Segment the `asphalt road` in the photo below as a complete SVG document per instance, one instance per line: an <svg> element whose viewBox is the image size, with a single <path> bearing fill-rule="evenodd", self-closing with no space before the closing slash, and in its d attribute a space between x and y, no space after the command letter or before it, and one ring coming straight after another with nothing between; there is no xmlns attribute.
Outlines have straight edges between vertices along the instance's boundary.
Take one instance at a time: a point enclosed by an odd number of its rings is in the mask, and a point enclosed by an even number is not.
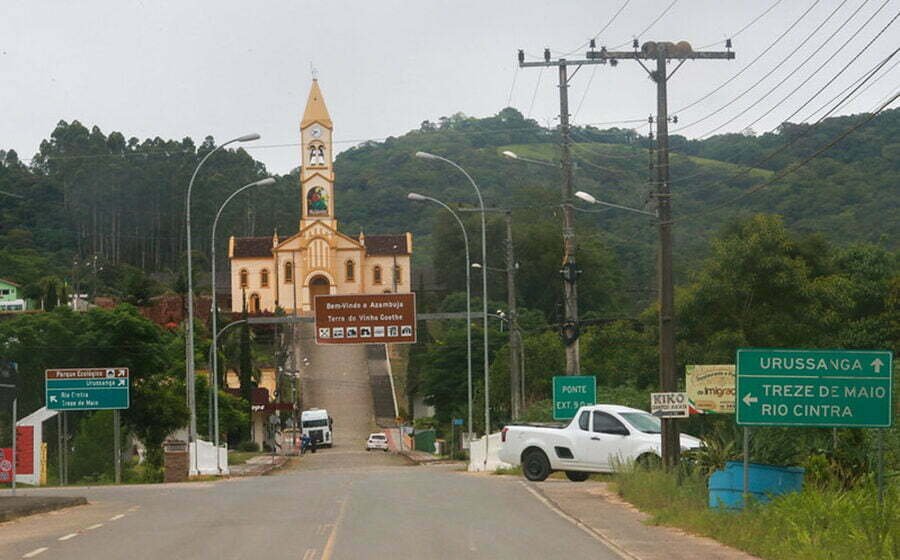
<svg viewBox="0 0 900 560"><path fill-rule="evenodd" d="M88 505L0 524L0 559L45 558L67 560L285 559L317 560L403 557L421 559L489 558L493 559L570 558L615 559L620 557L545 505L515 478L465 474L447 466L409 466L403 458L389 454L338 447L303 457L284 470L270 476L212 482L77 489L92 502ZM27 492L57 494L73 491L44 489Z"/></svg>

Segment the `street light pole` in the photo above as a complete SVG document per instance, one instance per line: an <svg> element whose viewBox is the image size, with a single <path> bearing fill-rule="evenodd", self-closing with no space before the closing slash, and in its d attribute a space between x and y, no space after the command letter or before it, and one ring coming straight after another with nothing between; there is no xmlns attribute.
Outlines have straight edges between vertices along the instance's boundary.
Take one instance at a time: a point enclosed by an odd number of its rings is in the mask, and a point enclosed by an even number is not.
<svg viewBox="0 0 900 560"><path fill-rule="evenodd" d="M472 359L471 320L471 267L468 235L463 222L457 214L448 205L437 199L416 193L408 193L407 198L414 201L430 201L444 208L454 217L462 232L464 241L466 265L466 323L467 345L467 379L468 417L467 421L468 441L472 442L473 427L473 392Z"/></svg>
<svg viewBox="0 0 900 560"><path fill-rule="evenodd" d="M190 415L189 428L189 444L196 442L196 427L197 421L196 417L194 339L193 310L192 261L191 230L191 196L193 184L200 169L209 158L215 153L226 146L235 142L245 142L260 139L260 134L252 133L228 141L213 149L203 157L196 167L190 179L186 195L186 202L185 206L186 216L187 279L188 326L186 336L186 372L187 400Z"/></svg>
<svg viewBox="0 0 900 560"><path fill-rule="evenodd" d="M487 275L483 273L483 315L484 375L484 395L485 401L484 405L485 425L485 447L484 468L487 469L487 458L490 430L490 409L489 360L488 331L488 304ZM414 154L419 158L442 161L452 166L461 172L468 180L473 187L477 196L481 210L482 240L482 264L487 267L486 250L486 225L485 208L480 188L468 172L455 162L440 156L421 151Z"/></svg>
<svg viewBox="0 0 900 560"><path fill-rule="evenodd" d="M252 187L273 185L276 181L270 177L243 186L235 191L222 203L215 217L212 228L211 247L211 300L212 328L211 365L211 372L213 392L213 422L214 428L213 441L216 452L216 462L217 470L221 474L221 468L219 454L219 440L220 436L219 421L219 407L217 361L217 342L218 334L217 330L216 273L216 237L218 221L225 207L240 193Z"/></svg>

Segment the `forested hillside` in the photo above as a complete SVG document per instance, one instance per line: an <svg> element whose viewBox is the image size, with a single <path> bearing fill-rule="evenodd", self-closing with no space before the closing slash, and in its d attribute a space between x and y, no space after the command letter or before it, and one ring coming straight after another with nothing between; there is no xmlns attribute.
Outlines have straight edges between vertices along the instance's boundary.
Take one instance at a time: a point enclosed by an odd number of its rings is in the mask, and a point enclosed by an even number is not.
<svg viewBox="0 0 900 560"><path fill-rule="evenodd" d="M23 162L11 146L0 157L0 225L0 276L25 284L34 294L48 277L71 281L92 266L98 291L129 292L128 282L152 291L176 286L184 258L184 199L187 183L198 159L215 145L211 137L197 145L191 140L137 139L62 120L32 159ZM481 186L487 205L512 208L515 238L526 301L550 313L555 296L544 291L544 282L557 266L560 240L558 135L508 107L493 117L478 119L455 115L398 137L353 147L337 156L336 212L345 233L411 231L416 235L416 262L421 271L436 261L455 264L442 271L442 285L452 290L462 284L461 245L454 225L437 206L408 202L405 195L413 190L465 207L477 202L466 178L445 164L413 157L416 151L428 151L453 159L467 169ZM900 110L886 111L796 172L780 176L865 116L831 118L816 126L786 124L777 132L758 136L729 134L698 141L672 137L672 183L678 275L683 280L708 252L708 237L736 216L764 212L782 214L786 226L799 233L819 233L838 245L865 240L895 251L900 230L900 194L896 180L900 166ZM624 298L639 306L652 299L656 231L649 217L579 204L577 219L584 277L597 278L596 291L586 282L589 299ZM575 128L576 187L606 201L652 211L650 159L653 142L631 130ZM277 185L235 201L220 226L223 257L227 236L294 232L299 218L299 188L296 174L279 177ZM199 259L209 251L210 222L219 204L232 190L265 174L265 167L242 149L215 154L198 177L193 198L194 244ZM491 265L502 263L500 215L491 217ZM546 167L501 157L504 150L551 163ZM148 284L143 273L159 273L163 284ZM470 214L470 237L477 238L477 221ZM503 292L502 278L497 278L495 294ZM745 193L768 182L772 184L751 194Z"/></svg>

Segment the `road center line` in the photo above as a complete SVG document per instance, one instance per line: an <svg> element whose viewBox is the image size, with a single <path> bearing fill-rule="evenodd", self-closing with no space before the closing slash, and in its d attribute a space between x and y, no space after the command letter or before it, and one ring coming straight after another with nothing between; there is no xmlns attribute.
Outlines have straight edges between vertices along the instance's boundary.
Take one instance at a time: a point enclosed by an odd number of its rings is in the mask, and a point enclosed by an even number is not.
<svg viewBox="0 0 900 560"><path fill-rule="evenodd" d="M41 547L25 554L22 558L32 558L48 550L48 547Z"/></svg>
<svg viewBox="0 0 900 560"><path fill-rule="evenodd" d="M518 481L522 486L546 506L560 516L573 524L604 545L625 560L642 560L638 557L625 550L611 539L594 528L590 527L573 516L564 511L551 500L546 497L540 492L524 482Z"/></svg>
<svg viewBox="0 0 900 560"><path fill-rule="evenodd" d="M103 523L97 523L86 528L85 530L93 530L99 528L103 526Z"/></svg>
<svg viewBox="0 0 900 560"><path fill-rule="evenodd" d="M69 534L68 534L58 538L59 541L65 541L73 538L77 536L79 534L77 533L71 533Z"/></svg>
<svg viewBox="0 0 900 560"><path fill-rule="evenodd" d="M125 514L119 514L110 518L109 521L115 521L125 517Z"/></svg>
<svg viewBox="0 0 900 560"><path fill-rule="evenodd" d="M335 545L336 537L339 527L345 514L347 504L349 501L349 494L345 497L341 504L337 517L334 522L333 526L322 553L321 560L330 560Z"/></svg>

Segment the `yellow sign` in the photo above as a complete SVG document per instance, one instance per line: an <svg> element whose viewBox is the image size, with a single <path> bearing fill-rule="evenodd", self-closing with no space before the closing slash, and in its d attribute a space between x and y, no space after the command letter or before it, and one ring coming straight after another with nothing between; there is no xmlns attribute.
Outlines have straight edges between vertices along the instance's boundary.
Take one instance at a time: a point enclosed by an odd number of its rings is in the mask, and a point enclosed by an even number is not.
<svg viewBox="0 0 900 560"><path fill-rule="evenodd" d="M734 414L736 389L735 366L730 364L723 365L686 365L686 392L691 406L696 412L701 414L712 413Z"/></svg>

